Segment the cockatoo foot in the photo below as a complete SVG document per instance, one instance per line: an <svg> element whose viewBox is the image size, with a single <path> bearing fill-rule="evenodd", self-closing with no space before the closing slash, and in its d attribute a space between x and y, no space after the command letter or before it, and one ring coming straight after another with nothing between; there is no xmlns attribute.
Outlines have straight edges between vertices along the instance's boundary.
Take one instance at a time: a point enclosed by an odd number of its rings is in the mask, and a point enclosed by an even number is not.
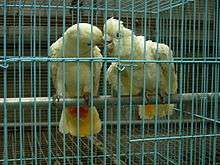
<svg viewBox="0 0 220 165"><path fill-rule="evenodd" d="M160 94L157 96L159 96L159 100L161 104L165 104L165 97Z"/></svg>
<svg viewBox="0 0 220 165"><path fill-rule="evenodd" d="M90 103L91 97L89 92L85 93L84 93L83 97L87 105L90 106L92 104Z"/></svg>
<svg viewBox="0 0 220 165"><path fill-rule="evenodd" d="M60 98L64 97L61 95L56 94L52 96L52 101L53 99L52 105L57 106L57 105L60 100Z"/></svg>

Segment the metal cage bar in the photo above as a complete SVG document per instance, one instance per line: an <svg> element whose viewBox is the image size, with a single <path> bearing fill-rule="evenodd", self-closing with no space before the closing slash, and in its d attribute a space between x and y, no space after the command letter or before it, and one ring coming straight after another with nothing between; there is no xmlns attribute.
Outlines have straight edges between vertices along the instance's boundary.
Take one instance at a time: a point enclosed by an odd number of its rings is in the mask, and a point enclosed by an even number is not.
<svg viewBox="0 0 220 165"><path fill-rule="evenodd" d="M3 32L0 37L0 87L0 162L4 164L135 164L216 164L220 162L219 157L220 122L219 111L219 78L220 56L219 2L214 0L207 1L189 0L120 0L116 1L110 0L77 1L69 0L62 1L56 0L41 1L35 0L5 0L0 3L0 27ZM131 30L131 55L135 54L135 36L142 36L146 40L156 41L157 54L159 50L159 43L166 43L173 52L174 60L164 60L166 61L149 60L125 59L120 58L123 52L118 53L113 57L109 57L107 36L104 39L104 47L100 47L103 58L94 58L90 48L90 56L84 58L80 56L80 32L77 30L76 57L72 58L65 57L68 52L63 51L61 58L53 58L49 57L51 43L57 40L64 35L67 28L72 25L86 22L101 29L105 21L112 16L116 19L124 22L123 26ZM59 118L67 107L77 107L76 131L79 136L80 128L80 108L88 102L80 94L81 77L83 72L82 63L89 63L91 72L88 79L91 83L89 105L97 108L101 122L101 130L98 134L87 137L72 136L61 132ZM159 73L162 68L156 67L155 72L156 76L154 96L148 96L146 89L148 68L149 64L161 65L168 64L169 83L167 85L170 91L172 86L171 71L171 65L176 65L178 85L177 95L168 93L164 98L160 99L159 83L161 79ZM57 92L51 80L52 73L51 66L55 63L62 64L62 72L66 72L67 65L72 64L78 67L76 75L77 96L67 97L65 83L69 75L62 73L62 98L56 99L52 96ZM155 111L156 115L150 119L140 118L139 106L153 105L151 104L176 104L172 114L160 117L157 105ZM108 79L108 67L113 63L120 63L118 70L123 70L117 73L117 93L113 91ZM144 66L143 77L143 93L134 94L133 90L136 86L136 68L141 62ZM102 63L98 96L94 96L94 73L96 63ZM121 87L124 68L130 76L129 94L125 96ZM90 115L90 133L94 127L94 115ZM144 45L143 57L147 57L147 46ZM94 36L91 34L91 48L94 43ZM119 47L123 49L123 42L119 42ZM119 25L119 34L124 29ZM107 32L107 27L101 30ZM64 36L61 42L65 42ZM142 109L142 115L146 109Z"/></svg>
<svg viewBox="0 0 220 165"><path fill-rule="evenodd" d="M36 103L37 106L42 107L47 107L48 104L53 104L56 106L61 106L65 100L66 105L75 105L79 104L80 105L84 105L86 101L82 98L76 99L78 98L64 98L66 99L60 98L59 101L54 100L52 97L48 98L49 97L37 97L35 98L8 98L4 99L0 98L0 107L4 107L4 103L7 103L8 108L9 107L17 107L21 104L25 107L30 107L34 105ZM189 101L195 100L200 102L205 100L210 101L211 99L220 98L220 93L185 93L183 94L179 94L171 95L170 93L170 97L165 97L163 101L164 104L169 102L170 103L178 103L182 98L182 101L187 102L191 102ZM108 95L105 96L93 97L93 103L95 106L102 107L104 102L106 102L107 106L117 105L117 97L113 97ZM142 104L143 97L141 96L133 96L132 99L129 96L120 96L121 100L121 105L129 105L131 100L133 100L132 101L132 105L135 105ZM152 97L147 97L145 104L154 104L158 104L163 103L159 100L157 100L157 96L150 96Z"/></svg>

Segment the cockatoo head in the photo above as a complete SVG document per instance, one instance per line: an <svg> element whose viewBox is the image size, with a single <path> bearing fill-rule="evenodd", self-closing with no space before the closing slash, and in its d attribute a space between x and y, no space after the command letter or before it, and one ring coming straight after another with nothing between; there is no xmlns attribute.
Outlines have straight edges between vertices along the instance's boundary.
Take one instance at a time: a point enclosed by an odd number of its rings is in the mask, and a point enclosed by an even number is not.
<svg viewBox="0 0 220 165"><path fill-rule="evenodd" d="M108 44L108 50L110 53L111 55L111 52L117 52L122 51L125 46L125 40L132 36L132 32L131 30L124 27L123 22L113 18L113 17L109 19L105 22L105 23L103 27L104 35L103 39L107 41L106 43Z"/></svg>
<svg viewBox="0 0 220 165"><path fill-rule="evenodd" d="M79 42L79 47L86 49L90 49L92 45L92 47L97 46L95 45L99 46L103 44L103 35L101 30L97 27L93 25L86 23L79 23L72 26L65 32L66 36L67 36L73 39L76 44L77 42L77 37Z"/></svg>
<svg viewBox="0 0 220 165"><path fill-rule="evenodd" d="M125 27L123 26L123 22L113 18L113 17L109 19L105 22L105 23L103 27L104 35L104 39L108 40L106 41L108 42L110 42L114 39L112 38L117 38L122 37L119 35L121 35Z"/></svg>

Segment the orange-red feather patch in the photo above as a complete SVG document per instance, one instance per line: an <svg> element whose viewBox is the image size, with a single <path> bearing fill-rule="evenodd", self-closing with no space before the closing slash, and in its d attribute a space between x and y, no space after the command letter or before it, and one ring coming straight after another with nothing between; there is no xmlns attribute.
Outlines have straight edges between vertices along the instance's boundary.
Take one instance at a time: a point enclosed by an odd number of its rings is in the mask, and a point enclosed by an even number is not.
<svg viewBox="0 0 220 165"><path fill-rule="evenodd" d="M89 111L89 107L79 107L79 116L80 118L84 118L87 117ZM68 110L69 113L73 116L77 116L77 107L70 107Z"/></svg>

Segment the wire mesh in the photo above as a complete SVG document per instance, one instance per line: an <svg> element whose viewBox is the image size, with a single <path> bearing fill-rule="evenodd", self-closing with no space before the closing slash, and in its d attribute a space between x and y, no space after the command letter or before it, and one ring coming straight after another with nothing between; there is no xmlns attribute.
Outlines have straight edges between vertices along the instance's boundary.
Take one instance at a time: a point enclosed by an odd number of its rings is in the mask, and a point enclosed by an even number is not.
<svg viewBox="0 0 220 165"><path fill-rule="evenodd" d="M48 149L47 124L43 125L38 125L37 128L39 132L39 135L35 137L32 136L31 127L31 123L25 126L25 132L23 136L25 142L23 150L23 157L22 161L28 164L32 164L34 160L33 155L33 141L37 142L36 148L37 150L37 161L41 164L48 164ZM51 149L51 156L52 164L61 163L66 159L66 163L73 164L77 162L77 156L76 152L77 148L76 139L72 136L68 135L65 142L66 150L66 158L63 157L64 152L62 148L63 143L62 136L58 130L58 123L52 125ZM176 147L178 143L178 139L169 140L169 138L158 142L158 149L157 153L158 157L157 163L166 164L177 164L175 160L179 159L177 154L178 148ZM116 164L116 158L115 147L116 149L115 138L117 129L115 124L110 121L107 125L107 139L106 164ZM16 126L12 125L13 129L8 132L8 142L9 162L15 162L19 163L19 154L18 150L19 146L19 131L13 132ZM184 156L182 163L186 163L190 161L190 143L193 139L193 149L192 153L196 160L202 159L199 155L198 151L201 147L199 138L184 138L182 151ZM121 127L121 161L120 159L121 164L128 164L128 150L129 139L127 130L128 126L125 122ZM103 164L104 150L103 138L104 138L101 132L94 141L94 164ZM173 121L170 125L170 132L167 132L167 120L161 121L160 128L158 134L163 137L170 133L170 138L178 134L178 119L173 116ZM89 155L90 145L91 141L86 138L82 138L80 141L81 148L80 149L80 162L84 164L89 164L90 157ZM144 155L145 162L151 165L153 161L152 156L154 153L153 146L155 142L151 140L144 144L145 148ZM131 144L131 154L132 164L140 164L140 147L142 143L136 142ZM148 137L154 137L154 125L152 121L145 125L146 129L145 132ZM184 115L184 134L189 135L190 133L191 121L187 119L189 115ZM133 124L132 125L132 133L135 138L141 137L140 123ZM198 124L194 130L194 136L200 135L201 119L195 119L194 124ZM210 137L204 142L208 145L212 145L214 139ZM211 151L211 148L206 150L205 159L209 159ZM210 122L210 128L214 125ZM1 143L3 142L3 138L1 135ZM167 147L171 148L167 153ZM212 132L209 128L208 132ZM170 157L166 157L168 153Z"/></svg>
<svg viewBox="0 0 220 165"><path fill-rule="evenodd" d="M219 1L178 0L136 1L132 0L114 1L101 0L85 1L64 1L50 0L46 1L28 0L1 0L0 5L0 27L3 32L0 36L1 40L0 45L0 152L0 162L6 164L149 164L215 164L220 163L219 156L219 83L219 63L220 59L219 52L220 48L219 41ZM154 103L159 103L158 96L146 98L147 92L141 96L120 96L121 90L118 86L119 95L110 96L113 92L111 87L107 80L107 70L112 62L131 63L135 64L141 63L150 63L146 60L137 60L110 58L106 46L100 47L104 58L70 58L50 59L48 55L50 45L63 35L67 28L73 25L82 22L90 23L102 29L106 20L112 16L124 22L124 26L131 29L135 35L144 35L145 39L167 44L174 53L174 62L162 61L175 64L178 78L178 90L177 95L166 97L165 101L171 103L178 103L173 115L162 118L158 117L147 120L141 120L138 116L137 104ZM102 130L95 136L79 138L68 134L64 135L59 132L59 123L62 109L73 103L78 106L85 103L83 99L78 96L73 99L65 98L60 99L59 105L53 105L53 96L56 92L52 79L51 65L53 60L63 62L63 69L70 62L77 62L79 67L82 62L103 63L99 87L99 96L91 99L92 104L97 105L99 114L102 121ZM135 66L129 69L130 75L135 75ZM122 76L118 74L118 85ZM157 60L152 62L160 64L162 62ZM81 74L78 70L78 80ZM68 80L64 74L63 79ZM130 82L136 81L131 78ZM95 69L91 65L91 70ZM131 89L135 87L131 85Z"/></svg>

